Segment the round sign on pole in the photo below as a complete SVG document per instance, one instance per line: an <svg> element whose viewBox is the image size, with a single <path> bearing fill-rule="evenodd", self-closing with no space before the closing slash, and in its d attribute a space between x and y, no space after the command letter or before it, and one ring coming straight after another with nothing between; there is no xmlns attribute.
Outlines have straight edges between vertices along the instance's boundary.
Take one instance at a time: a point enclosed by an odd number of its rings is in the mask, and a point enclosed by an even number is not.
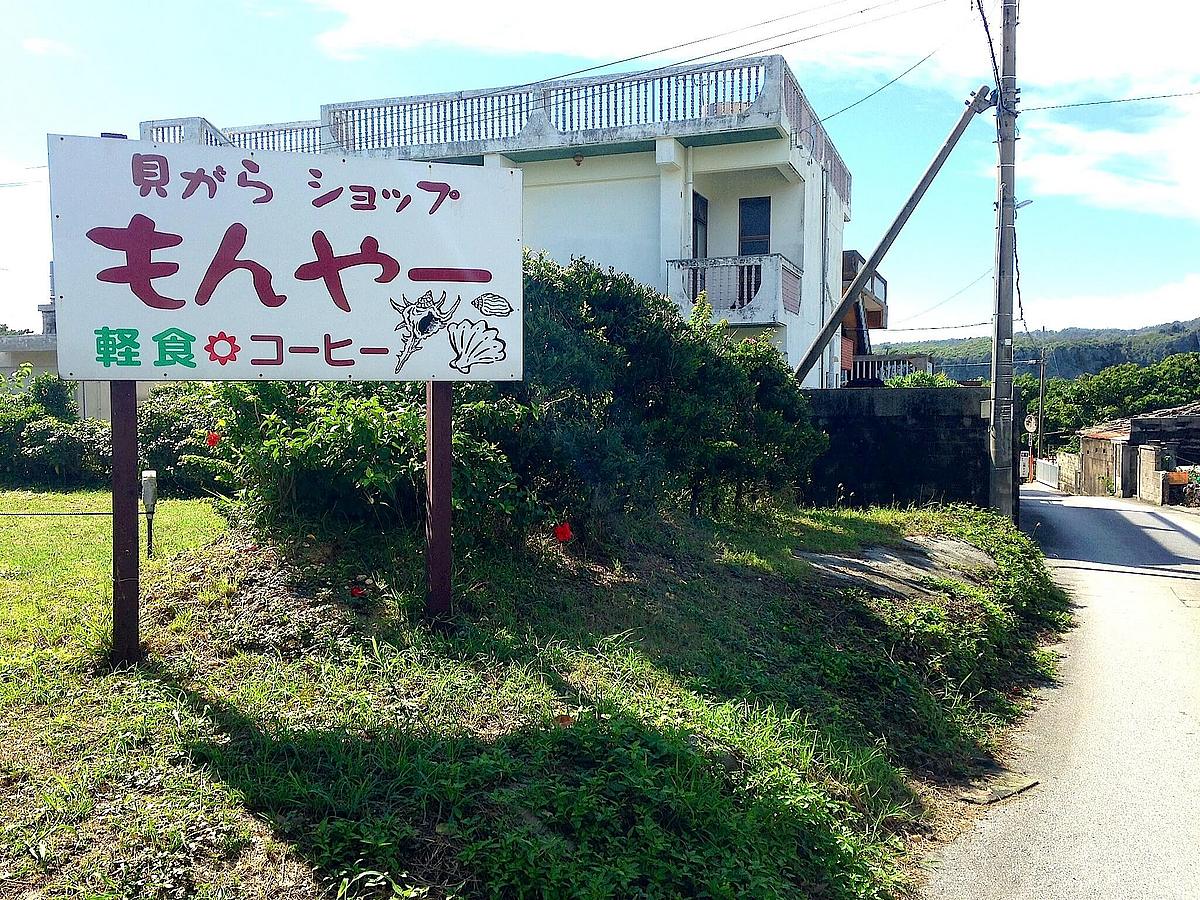
<svg viewBox="0 0 1200 900"><path fill-rule="evenodd" d="M1036 434L1038 429L1038 420L1037 416L1033 414L1028 414L1024 421L1025 431L1030 434Z"/></svg>

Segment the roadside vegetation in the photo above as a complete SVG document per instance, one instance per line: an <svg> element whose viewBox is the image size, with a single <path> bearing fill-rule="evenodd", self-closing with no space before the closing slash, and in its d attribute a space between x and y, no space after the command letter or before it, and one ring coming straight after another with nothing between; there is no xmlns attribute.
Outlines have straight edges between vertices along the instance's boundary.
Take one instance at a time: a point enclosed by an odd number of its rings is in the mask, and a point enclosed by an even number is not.
<svg viewBox="0 0 1200 900"><path fill-rule="evenodd" d="M458 558L459 629L441 636L420 624L420 548L414 537L367 527L297 533L270 543L238 524L229 530L205 501L166 501L157 518L158 557L146 575L145 666L114 672L106 668L108 550L104 519L0 521L0 895L70 897L445 896L631 896L880 897L903 890L896 862L924 814L911 775L940 780L987 753L997 728L1013 716L1022 686L1043 675L1036 638L1062 625L1063 603L1026 539L984 512L959 508L904 511L757 510L722 522L666 518L639 522L624 548L601 550L533 535L516 549L470 549ZM839 551L900 541L906 533L955 534L996 554L1000 566L985 588L945 580L920 603L848 589L814 578L793 550ZM0 494L5 510L104 508L104 494Z"/></svg>
<svg viewBox="0 0 1200 900"><path fill-rule="evenodd" d="M519 384L463 385L455 393L456 614L452 631L432 631L422 620L423 398L411 385L318 384L180 385L156 390L139 414L141 452L169 495L156 516L156 557L144 571L144 664L114 672L108 664L110 549L105 518L0 518L0 896L127 898L360 897L882 897L902 894L905 843L926 825L919 784L953 777L990 752L998 729L1017 713L1024 688L1049 674L1038 642L1066 625L1066 606L1031 542L1001 519L970 507L852 510L802 506L812 460L826 447L788 370L766 341L731 341L701 303L691 320L632 279L579 260L566 268L535 256L525 262L526 379ZM27 379L0 399L0 467L22 489L0 492L0 511L105 510L106 493L86 489L106 463L103 438L89 439L56 380ZM904 594L821 575L801 555L901 546L914 535L960 540L985 551L995 563L935 572Z"/></svg>
<svg viewBox="0 0 1200 900"><path fill-rule="evenodd" d="M1084 375L1072 380L1051 377L1047 379L1045 391L1045 427L1050 448L1079 447L1076 431L1112 419L1132 416L1200 401L1200 353L1179 353L1147 366L1129 363L1108 368L1095 375ZM1020 375L1013 382L1030 412L1036 414L1038 409L1038 380L1034 376Z"/></svg>

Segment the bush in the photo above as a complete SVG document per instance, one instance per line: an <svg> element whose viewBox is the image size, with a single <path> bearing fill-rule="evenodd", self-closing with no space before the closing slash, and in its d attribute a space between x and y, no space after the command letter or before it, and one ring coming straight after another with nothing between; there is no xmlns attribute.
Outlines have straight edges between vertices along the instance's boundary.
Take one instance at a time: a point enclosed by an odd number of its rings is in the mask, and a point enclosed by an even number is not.
<svg viewBox="0 0 1200 900"><path fill-rule="evenodd" d="M943 372L930 373L921 371L914 371L902 376L898 376L888 379L885 383L886 387L901 388L951 388L961 386Z"/></svg>
<svg viewBox="0 0 1200 900"><path fill-rule="evenodd" d="M31 401L45 411L47 415L65 421L74 421L78 419L78 408L74 395L75 389L73 383L65 381L54 374L47 372L32 378L28 383L28 394Z"/></svg>
<svg viewBox="0 0 1200 900"><path fill-rule="evenodd" d="M34 420L24 427L19 455L21 475L34 481L72 486L95 484L107 481L111 472L111 429L108 423L94 419L66 422L50 416Z"/></svg>
<svg viewBox="0 0 1200 900"><path fill-rule="evenodd" d="M424 406L413 386L334 383L280 383L270 384L229 383L221 389L230 413L225 436L236 457L238 474L251 498L267 513L305 520L330 518L416 526L422 521L424 505ZM507 459L495 446L459 428L454 435L454 497L459 533L465 536L501 535L503 526L524 520L524 500Z"/></svg>
<svg viewBox="0 0 1200 900"><path fill-rule="evenodd" d="M22 435L30 423L44 417L44 410L30 404L17 402L11 398L0 394L0 473L14 475L20 474L23 470L23 463L21 455Z"/></svg>
<svg viewBox="0 0 1200 900"><path fill-rule="evenodd" d="M543 256L527 256L525 264L525 379L521 382L455 386L455 504L460 531L510 538L533 518L569 518L577 531L613 532L627 513L673 498L687 499L695 512L704 500L715 508L727 496L741 501L748 491L795 490L805 482L813 457L824 449L824 437L812 427L804 398L778 352L766 340L731 341L724 326L710 324L711 310L701 302L690 320L682 319L674 303L629 277L579 259L564 267ZM324 383L318 384L260 383L225 385L220 392L229 410L228 445L245 490L268 512L306 518L378 519L417 525L424 512L424 402L421 384Z"/></svg>
<svg viewBox="0 0 1200 900"><path fill-rule="evenodd" d="M209 383L190 382L156 386L138 409L139 450L142 467L156 470L160 487L167 492L185 495L214 493L233 481L229 455L223 446L209 447L207 440L209 433L220 434L228 411L219 391Z"/></svg>

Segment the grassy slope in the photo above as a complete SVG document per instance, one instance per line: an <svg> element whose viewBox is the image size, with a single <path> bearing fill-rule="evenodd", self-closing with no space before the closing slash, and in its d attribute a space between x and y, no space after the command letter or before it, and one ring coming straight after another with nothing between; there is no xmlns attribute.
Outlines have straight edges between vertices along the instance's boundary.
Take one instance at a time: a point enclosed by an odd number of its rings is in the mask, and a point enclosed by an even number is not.
<svg viewBox="0 0 1200 900"><path fill-rule="evenodd" d="M1062 622L1062 603L1025 538L965 510L778 513L732 525L646 524L621 558L592 558L545 543L507 552L459 554L463 628L446 638L411 623L417 600L418 547L360 533L331 540L302 536L285 554L235 534L206 547L222 527L204 503L166 503L155 525L162 554L148 578L146 634L152 661L140 670L112 673L103 669L108 549L102 519L0 520L0 824L0 897L42 888L46 897L307 897L330 885L361 895L574 896L878 896L896 888L894 862L922 812L905 770L944 775L985 750L995 725L1013 712L1011 688L1038 671L1033 634ZM988 593L950 582L925 605L834 591L814 581L792 549L846 550L915 532L959 534L999 555L1002 570ZM0 493L0 509L102 506L103 495L37 496Z"/></svg>

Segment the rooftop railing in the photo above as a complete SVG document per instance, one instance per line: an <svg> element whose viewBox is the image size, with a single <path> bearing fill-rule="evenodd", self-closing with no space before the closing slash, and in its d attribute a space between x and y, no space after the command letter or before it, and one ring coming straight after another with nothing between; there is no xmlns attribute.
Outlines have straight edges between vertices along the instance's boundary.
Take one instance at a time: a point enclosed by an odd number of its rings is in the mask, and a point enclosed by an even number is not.
<svg viewBox="0 0 1200 900"><path fill-rule="evenodd" d="M647 72L558 80L499 88L322 105L320 120L218 129L202 117L143 122L142 138L164 142L190 142L272 150L349 153L420 159L477 157L485 153L512 153L578 146L644 142L663 137L687 138L724 132L789 137L793 146L826 170L835 191L849 206L852 177L782 56L764 56L700 66L659 68Z"/></svg>

